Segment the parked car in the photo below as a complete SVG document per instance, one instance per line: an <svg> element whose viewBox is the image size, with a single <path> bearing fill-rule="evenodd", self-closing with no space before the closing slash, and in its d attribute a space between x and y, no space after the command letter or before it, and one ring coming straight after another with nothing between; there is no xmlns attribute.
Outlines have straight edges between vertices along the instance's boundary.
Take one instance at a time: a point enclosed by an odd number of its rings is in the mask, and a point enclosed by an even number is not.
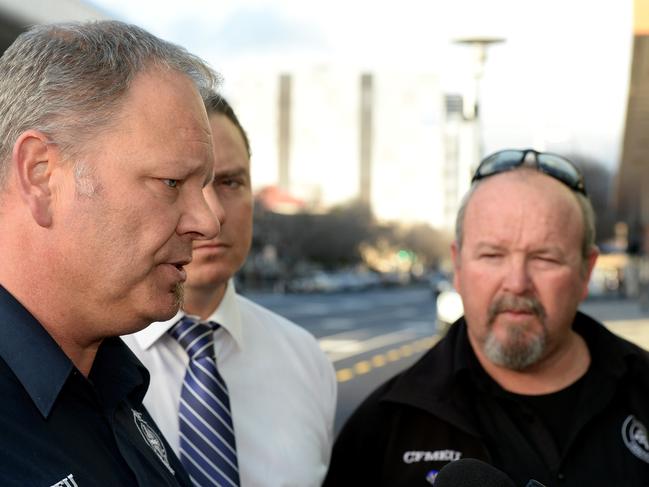
<svg viewBox="0 0 649 487"><path fill-rule="evenodd" d="M304 276L293 279L287 283L287 291L297 293L322 293L345 292L357 292L379 286L381 283L380 277L374 272L367 269L342 269L334 271L317 271L307 276Z"/></svg>
<svg viewBox="0 0 649 487"><path fill-rule="evenodd" d="M340 285L334 278L324 271L318 271L308 276L300 277L293 279L287 283L287 291L297 293L314 293L318 292L323 293L330 293L340 290Z"/></svg>

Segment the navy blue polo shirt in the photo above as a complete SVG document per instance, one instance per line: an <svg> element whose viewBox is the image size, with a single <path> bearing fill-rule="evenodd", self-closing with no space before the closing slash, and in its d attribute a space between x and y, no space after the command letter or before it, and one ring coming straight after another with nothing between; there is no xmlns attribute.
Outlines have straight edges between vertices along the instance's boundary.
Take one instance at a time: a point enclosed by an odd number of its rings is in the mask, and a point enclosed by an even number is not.
<svg viewBox="0 0 649 487"><path fill-rule="evenodd" d="M38 321L8 292L0 286L0 486L67 487L104 486L191 486L191 482L171 449L142 405L142 401L149 383L149 373L119 338L107 338L100 346L88 378L82 375Z"/></svg>

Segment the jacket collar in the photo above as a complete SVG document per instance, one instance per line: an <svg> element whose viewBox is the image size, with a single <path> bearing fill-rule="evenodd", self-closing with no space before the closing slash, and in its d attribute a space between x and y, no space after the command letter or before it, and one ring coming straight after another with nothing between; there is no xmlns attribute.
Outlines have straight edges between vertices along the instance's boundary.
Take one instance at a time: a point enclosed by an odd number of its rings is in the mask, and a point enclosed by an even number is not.
<svg viewBox="0 0 649 487"><path fill-rule="evenodd" d="M44 418L49 416L56 401L72 372L77 369L56 342L30 312L0 285L0 356L12 371ZM112 407L128 395L140 404L148 386L149 378L148 373L142 364L118 338L107 338L101 343L90 373L90 377L105 401L104 407Z"/></svg>
<svg viewBox="0 0 649 487"><path fill-rule="evenodd" d="M445 337L416 363L397 377L393 384L382 397L381 401L405 404L426 411L447 421L475 436L479 436L471 419L472 389L469 385L470 360L474 355L469 343L464 320L462 318L450 327Z"/></svg>
<svg viewBox="0 0 649 487"><path fill-rule="evenodd" d="M476 396L476 388L472 377L474 368L480 366L469 342L464 317L452 325L443 339L416 363L397 377L383 395L380 401L405 404L428 412L478 437L471 413ZM641 361L647 362L649 353L615 335L598 322L579 311L575 318L573 327L585 340L591 354L591 367L595 367L598 373L617 379L634 372L637 363ZM644 382L649 383L649 378L643 377Z"/></svg>
<svg viewBox="0 0 649 487"><path fill-rule="evenodd" d="M48 416L54 403L73 368L73 364L54 340L30 312L9 293L4 287L0 286L0 357L4 360L23 386L38 409L44 417Z"/></svg>

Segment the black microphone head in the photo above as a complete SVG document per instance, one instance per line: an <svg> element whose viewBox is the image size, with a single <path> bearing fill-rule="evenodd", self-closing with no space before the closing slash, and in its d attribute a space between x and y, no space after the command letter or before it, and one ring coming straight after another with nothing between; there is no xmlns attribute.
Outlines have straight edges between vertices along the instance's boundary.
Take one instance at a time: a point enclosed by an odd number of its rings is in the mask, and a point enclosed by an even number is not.
<svg viewBox="0 0 649 487"><path fill-rule="evenodd" d="M434 487L515 487L514 483L506 474L492 466L482 461L471 458L466 458L449 463L440 470L434 482Z"/></svg>

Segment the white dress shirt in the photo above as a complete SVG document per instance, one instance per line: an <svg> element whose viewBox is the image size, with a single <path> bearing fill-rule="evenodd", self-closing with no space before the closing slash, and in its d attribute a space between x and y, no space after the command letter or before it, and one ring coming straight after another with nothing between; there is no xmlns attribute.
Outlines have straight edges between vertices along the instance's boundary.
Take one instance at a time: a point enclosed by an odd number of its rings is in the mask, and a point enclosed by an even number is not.
<svg viewBox="0 0 649 487"><path fill-rule="evenodd" d="M214 348L218 368L228 387L232 412L241 482L242 487L305 487L321 485L328 465L333 438L333 424L336 400L336 382L334 368L310 333L293 323L237 294L230 281L222 302L209 319L221 325L215 332ZM171 321L154 323L138 333L122 337L151 373L151 384L143 402L177 455L179 451L179 433L178 416L180 392L188 361L187 353L167 332L185 313L179 312Z"/></svg>

